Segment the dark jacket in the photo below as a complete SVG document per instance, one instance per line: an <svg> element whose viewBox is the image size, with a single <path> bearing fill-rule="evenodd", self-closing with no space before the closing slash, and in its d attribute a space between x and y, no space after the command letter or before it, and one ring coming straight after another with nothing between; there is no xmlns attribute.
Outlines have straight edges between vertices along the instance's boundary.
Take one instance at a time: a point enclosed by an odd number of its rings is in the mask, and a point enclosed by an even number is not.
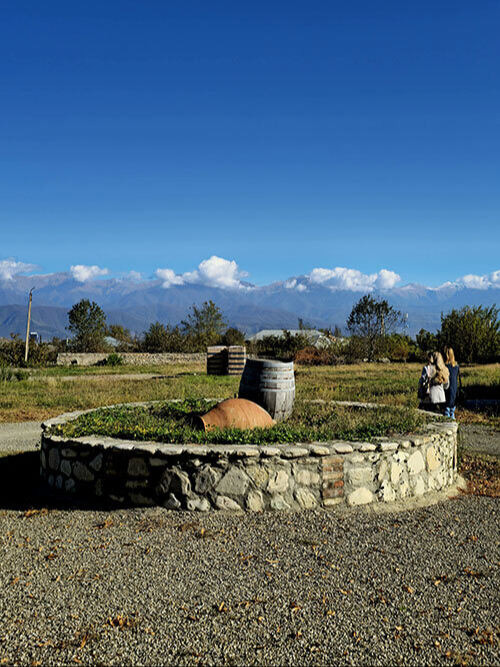
<svg viewBox="0 0 500 667"><path fill-rule="evenodd" d="M446 364L449 371L449 386L446 392L446 406L451 407L455 406L457 398L459 382L459 365L452 366L451 364Z"/></svg>

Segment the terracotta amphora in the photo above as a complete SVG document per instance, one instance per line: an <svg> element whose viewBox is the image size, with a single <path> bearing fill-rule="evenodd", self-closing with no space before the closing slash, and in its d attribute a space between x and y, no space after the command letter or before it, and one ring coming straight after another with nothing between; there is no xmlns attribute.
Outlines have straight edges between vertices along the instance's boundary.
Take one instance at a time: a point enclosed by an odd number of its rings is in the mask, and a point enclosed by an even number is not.
<svg viewBox="0 0 500 667"><path fill-rule="evenodd" d="M266 410L257 404L249 400L238 398L224 400L207 413L199 418L198 426L206 431L216 428L222 429L227 428L252 429L253 428L268 428L273 426L275 422Z"/></svg>

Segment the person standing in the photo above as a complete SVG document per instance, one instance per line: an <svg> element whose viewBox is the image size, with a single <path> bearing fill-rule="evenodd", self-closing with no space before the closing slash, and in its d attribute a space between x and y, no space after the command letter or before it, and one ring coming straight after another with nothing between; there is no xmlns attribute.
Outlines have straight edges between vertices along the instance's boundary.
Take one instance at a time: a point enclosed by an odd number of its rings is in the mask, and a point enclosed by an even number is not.
<svg viewBox="0 0 500 667"><path fill-rule="evenodd" d="M441 412L444 410L446 403L446 399L445 390L447 390L449 386L449 371L445 364L442 356L440 352L433 352L433 365L435 369L435 374L431 377L430 382L429 396L431 404L435 410Z"/></svg>
<svg viewBox="0 0 500 667"><path fill-rule="evenodd" d="M419 407L422 409L429 409L430 405L430 381L436 372L433 362L434 356L434 352L428 351L426 357L427 362L422 369L421 376L419 380L418 391L418 397L421 402Z"/></svg>
<svg viewBox="0 0 500 667"><path fill-rule="evenodd" d="M459 385L461 386L460 370L458 364L455 359L453 348L446 346L444 348L444 355L446 366L449 372L449 386L446 392L445 416L455 420L455 411Z"/></svg>

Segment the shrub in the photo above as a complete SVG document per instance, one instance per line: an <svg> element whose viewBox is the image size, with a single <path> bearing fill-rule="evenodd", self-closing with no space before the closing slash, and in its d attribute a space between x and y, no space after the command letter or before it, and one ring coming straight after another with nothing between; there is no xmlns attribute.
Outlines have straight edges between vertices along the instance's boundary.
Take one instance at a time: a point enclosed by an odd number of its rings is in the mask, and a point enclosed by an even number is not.
<svg viewBox="0 0 500 667"><path fill-rule="evenodd" d="M252 343L248 347L247 352L262 357L286 361L292 361L297 353L305 348L310 347L310 343L306 333L294 335L285 329L283 335L275 336L268 336Z"/></svg>
<svg viewBox="0 0 500 667"><path fill-rule="evenodd" d="M407 361L416 359L417 351L417 347L414 341L408 336L400 334L392 334L391 336L387 336L385 340L385 352L386 356L393 361Z"/></svg>
<svg viewBox="0 0 500 667"><path fill-rule="evenodd" d="M368 358L368 349L366 341L363 337L357 336L350 336L345 342L344 349L345 359L347 363L356 363L365 359Z"/></svg>
<svg viewBox="0 0 500 667"><path fill-rule="evenodd" d="M4 382L19 381L23 380L27 378L27 372L19 369L15 369L10 367L4 366L0 366L0 382Z"/></svg>
<svg viewBox="0 0 500 667"><path fill-rule="evenodd" d="M57 356L57 350L53 345L46 343L42 343L38 344L32 341L29 343L28 358L28 362L24 362L25 350L25 342L18 337L14 337L11 341L4 341L0 343L0 365L17 367L34 366L44 366L55 363Z"/></svg>
<svg viewBox="0 0 500 667"><path fill-rule="evenodd" d="M116 353L112 353L107 357L106 361L106 365L109 366L114 366L123 365L124 361L122 356Z"/></svg>
<svg viewBox="0 0 500 667"><path fill-rule="evenodd" d="M294 361L299 364L312 366L331 365L339 363L339 355L337 354L337 350L330 347L320 349L310 346L298 351L295 355Z"/></svg>

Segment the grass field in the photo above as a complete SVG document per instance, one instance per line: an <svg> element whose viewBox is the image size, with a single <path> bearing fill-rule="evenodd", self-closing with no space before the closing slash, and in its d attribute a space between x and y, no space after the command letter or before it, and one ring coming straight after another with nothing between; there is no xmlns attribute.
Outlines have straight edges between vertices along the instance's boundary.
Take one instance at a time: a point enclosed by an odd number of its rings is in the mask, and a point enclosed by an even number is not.
<svg viewBox="0 0 500 667"><path fill-rule="evenodd" d="M160 400L175 398L210 397L225 398L234 396L238 391L239 377L220 376L207 376L203 362L163 366L141 367L120 366L112 368L102 367L61 367L33 370L29 379L0 382L0 422L40 420L68 411L91 408L125 402ZM296 366L296 389L298 399L354 400L413 407L418 405L416 389L422 365L401 363L383 364L366 364L314 367ZM500 384L500 364L462 368L463 387L481 387L485 393L498 391ZM463 422L486 422L500 430L500 417L457 409L457 419ZM145 373L160 374L160 378L140 378ZM135 379L119 378L124 374L135 374ZM74 376L70 381L66 376Z"/></svg>

